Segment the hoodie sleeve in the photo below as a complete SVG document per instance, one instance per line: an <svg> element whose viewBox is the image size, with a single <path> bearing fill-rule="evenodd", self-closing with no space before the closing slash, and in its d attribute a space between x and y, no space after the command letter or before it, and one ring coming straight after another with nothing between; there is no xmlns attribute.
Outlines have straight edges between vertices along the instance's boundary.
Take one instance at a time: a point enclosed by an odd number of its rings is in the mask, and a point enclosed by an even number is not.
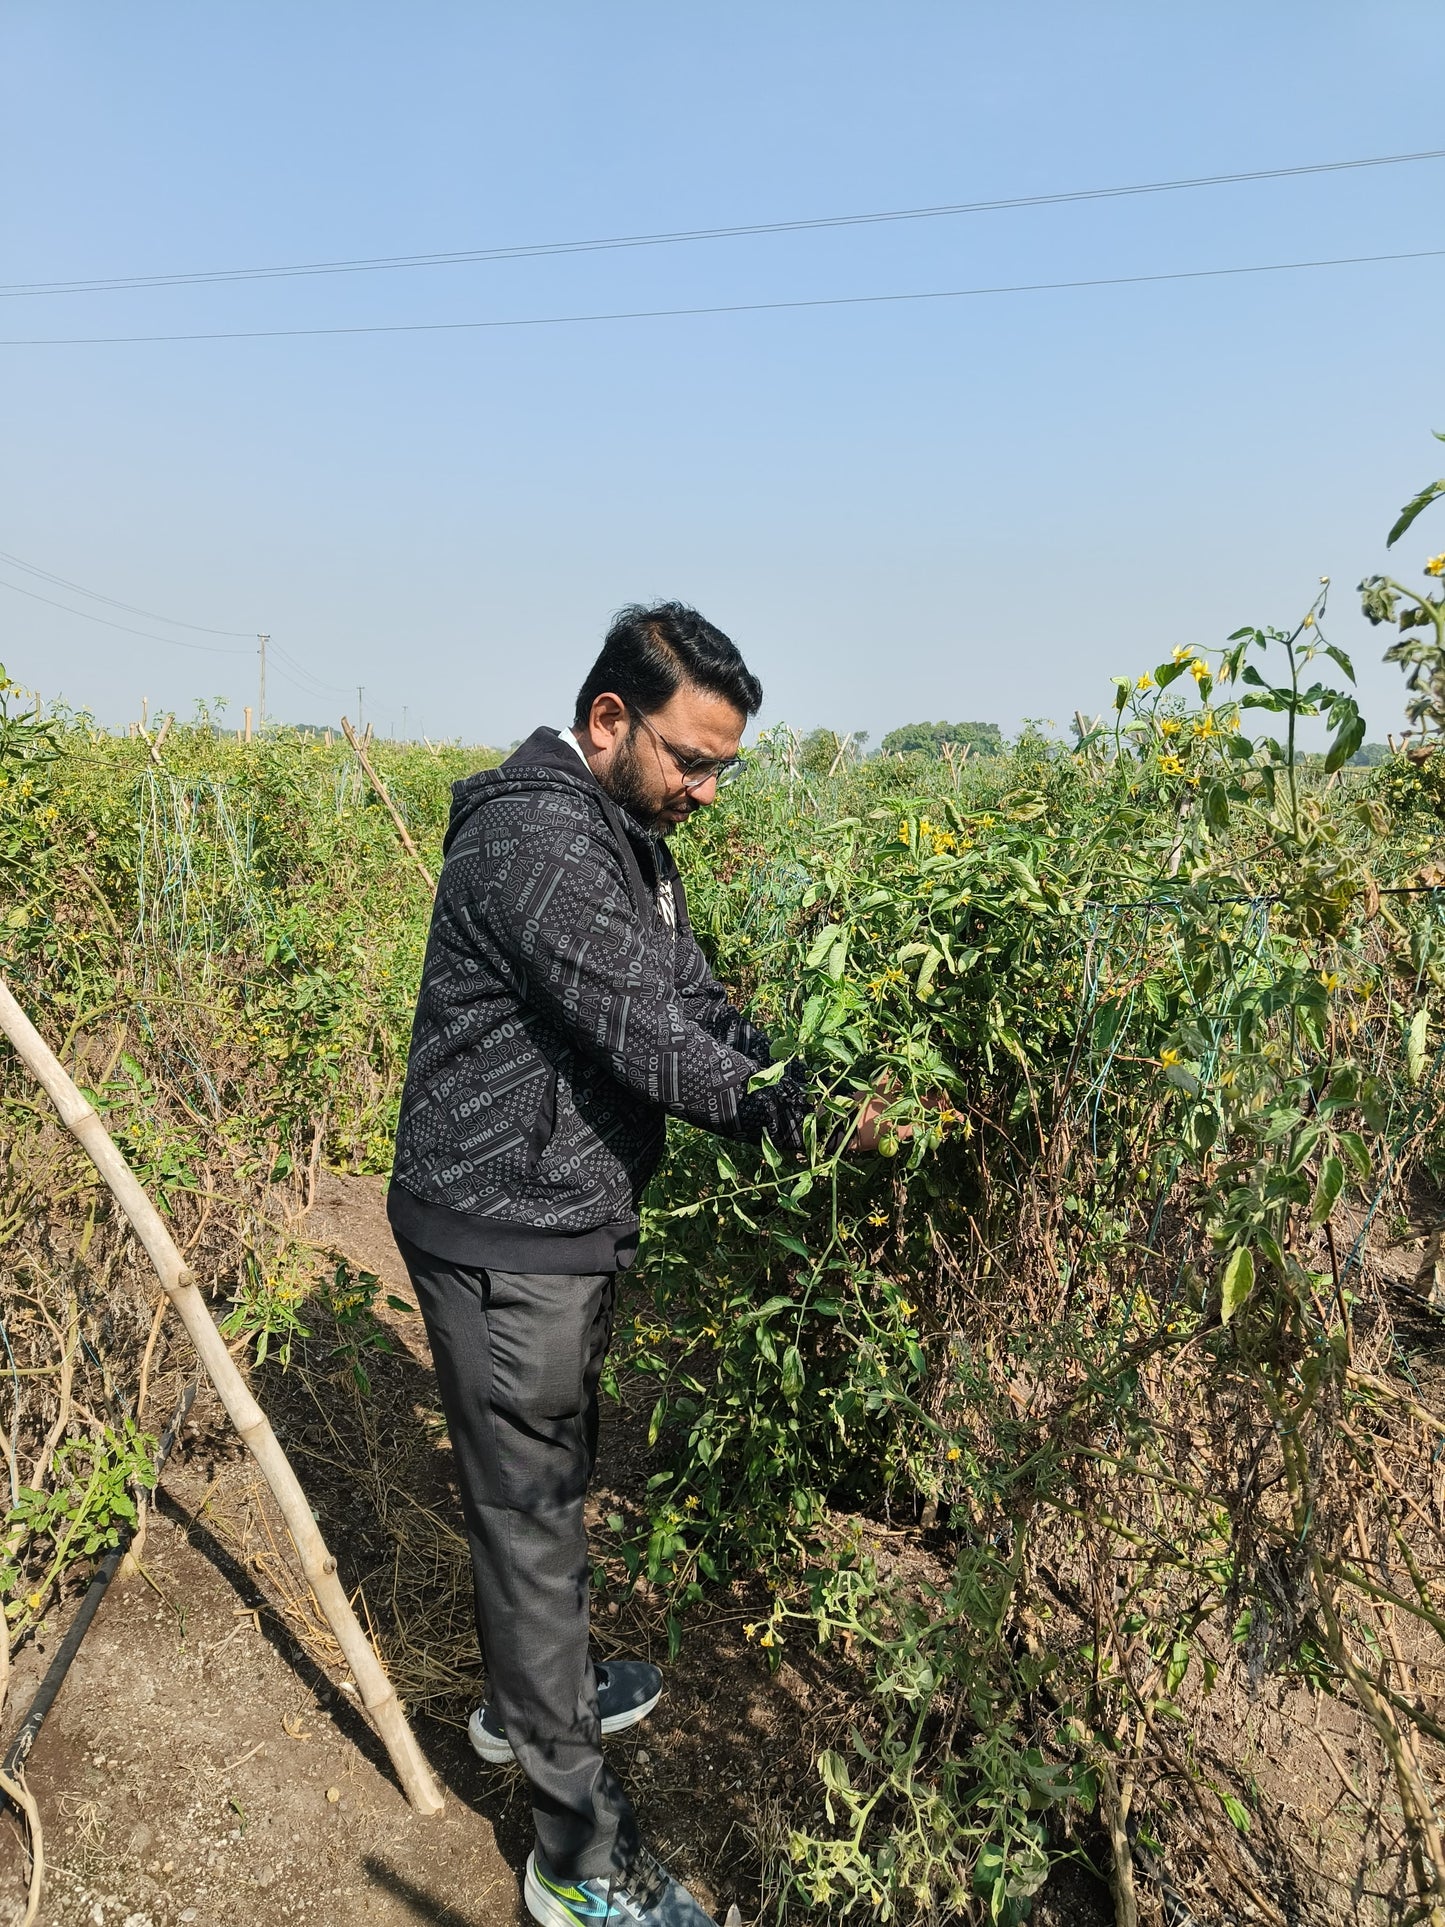
<svg viewBox="0 0 1445 1927"><path fill-rule="evenodd" d="M756 1092L747 1090L752 1074L769 1062L766 1039L728 1006L720 985L696 997L679 989L670 934L638 915L621 858L583 805L570 806L551 792L546 807L524 824L514 855L496 875L483 906L475 906L490 939L522 982L525 998L624 1086L691 1124L726 1137L756 1141L766 1134L783 1147L802 1148L801 1124L813 1106L796 1073ZM679 927L677 940L697 946Z"/></svg>

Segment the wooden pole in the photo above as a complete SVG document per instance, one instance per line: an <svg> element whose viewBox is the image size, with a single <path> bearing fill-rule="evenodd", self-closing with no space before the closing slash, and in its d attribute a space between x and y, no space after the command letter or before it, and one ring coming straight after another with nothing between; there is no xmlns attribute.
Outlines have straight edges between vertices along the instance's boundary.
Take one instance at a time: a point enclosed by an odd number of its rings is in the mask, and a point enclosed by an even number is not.
<svg viewBox="0 0 1445 1927"><path fill-rule="evenodd" d="M165 766L159 752L174 719L173 712L166 715L157 734L153 740L143 728L140 733L147 743L150 757L156 766L163 769Z"/></svg>
<svg viewBox="0 0 1445 1927"><path fill-rule="evenodd" d="M244 719L244 741L249 744L252 739L252 710L250 706L245 706L243 711Z"/></svg>
<svg viewBox="0 0 1445 1927"><path fill-rule="evenodd" d="M0 979L0 1025L106 1182L143 1246L233 1424L263 1473L279 1505L306 1578L349 1666L364 1704L387 1749L406 1797L418 1813L440 1813L443 1801L391 1685L355 1615L300 1484L265 1415L242 1378L166 1226L96 1114Z"/></svg>
<svg viewBox="0 0 1445 1927"><path fill-rule="evenodd" d="M357 755L362 768L380 799L390 814L404 848L430 891L435 893L436 881L423 860L385 784L368 757L364 746L347 719L343 715L341 725L348 742Z"/></svg>
<svg viewBox="0 0 1445 1927"><path fill-rule="evenodd" d="M829 779L833 777L845 759L853 741L853 731L849 733L839 741L837 750L827 773Z"/></svg>

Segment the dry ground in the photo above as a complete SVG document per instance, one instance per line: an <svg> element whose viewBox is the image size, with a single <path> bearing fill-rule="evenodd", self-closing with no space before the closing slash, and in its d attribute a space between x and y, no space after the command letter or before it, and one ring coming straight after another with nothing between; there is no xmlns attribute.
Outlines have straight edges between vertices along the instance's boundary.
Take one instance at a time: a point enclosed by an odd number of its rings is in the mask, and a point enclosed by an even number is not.
<svg viewBox="0 0 1445 1927"><path fill-rule="evenodd" d="M251 1927L293 1921L328 1927L357 1920L380 1927L513 1927L531 1820L520 1776L477 1761L462 1728L480 1685L447 1445L440 1429L421 1320L385 1311L397 1351L367 1361L373 1382L364 1441L357 1443L360 1403L337 1375L263 1370L256 1385L351 1585L359 1582L448 1803L440 1819L414 1818L342 1677L322 1630L310 1625L276 1551L284 1539L252 1469L211 1396L202 1394L170 1463L141 1550L141 1573L114 1583L28 1763L44 1825L48 1872L41 1927ZM648 1840L719 1914L736 1898L751 1921L759 1908L757 1835L819 1805L810 1737L844 1711L838 1686L808 1654L774 1672L741 1630L759 1607L742 1592L691 1618L658 1713L610 1750L636 1801ZM323 1179L307 1232L409 1298L374 1180ZM593 1522L605 1551L608 1512L634 1513L649 1469L646 1396L634 1408L607 1406ZM621 1588L597 1602L598 1649L666 1658L666 1633L654 1602ZM76 1603L73 1598L16 1660L6 1734L18 1723ZM0 1821L0 1922L20 1918L24 1878L19 1827L10 1816ZM189 1368L179 1345L147 1415L163 1424ZM1087 1927L1108 1917L1089 1904L1054 1918Z"/></svg>
<svg viewBox="0 0 1445 1927"><path fill-rule="evenodd" d="M350 1584L358 1587L448 1800L440 1819L414 1818L344 1681L339 1657L297 1593L278 1550L285 1537L214 1400L203 1393L172 1459L141 1550L141 1572L115 1582L31 1758L28 1777L43 1817L48 1868L42 1927L252 1927L276 1923L514 1927L531 1824L520 1776L476 1761L462 1727L480 1686L454 1492L419 1317L385 1311L396 1351L366 1360L373 1392L363 1401L328 1358L330 1334L316 1332L306 1370L263 1370L256 1384ZM775 1673L741 1631L760 1603L742 1587L690 1618L658 1713L611 1748L652 1842L719 1914L736 1898L748 1920L774 1917L760 1888L760 1840L776 1842L784 1820L818 1812L815 1750L848 1712L847 1687L817 1654L791 1651ZM1375 1788L1356 1716L1327 1700L1312 1709L1236 1705L1217 1696L1200 1743L1249 1766L1278 1819L1271 1831L1304 1872L1356 1847ZM374 1180L324 1178L306 1229L318 1245L381 1277L386 1291L410 1297ZM604 1415L603 1474L592 1510L599 1554L608 1553L607 1513L635 1515L651 1464L645 1435L650 1394L642 1387ZM598 1649L667 1656L659 1609L620 1584L598 1596ZM1034 1915L1040 1927L1106 1927L1114 1912L1104 1885L1082 1868L1055 1876ZM74 1606L74 1598L17 1658L6 1723L13 1731ZM19 1919L24 1888L19 1829L0 1819L0 1922ZM158 1427L173 1407L189 1363L178 1345L147 1416Z"/></svg>

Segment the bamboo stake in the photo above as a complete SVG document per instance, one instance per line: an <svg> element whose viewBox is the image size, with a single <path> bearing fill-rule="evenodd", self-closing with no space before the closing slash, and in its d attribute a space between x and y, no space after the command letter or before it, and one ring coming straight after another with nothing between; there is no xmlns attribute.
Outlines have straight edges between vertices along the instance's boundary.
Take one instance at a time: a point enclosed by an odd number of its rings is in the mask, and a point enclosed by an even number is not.
<svg viewBox="0 0 1445 1927"><path fill-rule="evenodd" d="M349 743L357 755L362 768L380 799L390 814L405 849L430 891L435 892L437 882L423 860L385 784L368 757L364 745L344 715L340 724Z"/></svg>
<svg viewBox="0 0 1445 1927"><path fill-rule="evenodd" d="M421 1814L440 1813L443 1802L391 1684L358 1622L296 1475L264 1414L239 1373L166 1226L98 1117L22 1010L0 978L0 1025L106 1182L139 1238L234 1426L255 1459L278 1502L306 1578L332 1630L409 1802Z"/></svg>

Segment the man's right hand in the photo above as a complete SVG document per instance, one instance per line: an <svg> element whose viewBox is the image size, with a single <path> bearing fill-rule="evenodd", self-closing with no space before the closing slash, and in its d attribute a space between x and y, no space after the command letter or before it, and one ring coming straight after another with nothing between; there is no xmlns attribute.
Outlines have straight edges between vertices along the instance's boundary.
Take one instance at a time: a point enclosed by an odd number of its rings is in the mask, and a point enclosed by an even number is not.
<svg viewBox="0 0 1445 1927"><path fill-rule="evenodd" d="M896 1145L911 1138L912 1126L884 1124L885 1114L897 1094L896 1086L881 1078L860 1113L848 1148L866 1153L879 1152L881 1141L890 1140Z"/></svg>

